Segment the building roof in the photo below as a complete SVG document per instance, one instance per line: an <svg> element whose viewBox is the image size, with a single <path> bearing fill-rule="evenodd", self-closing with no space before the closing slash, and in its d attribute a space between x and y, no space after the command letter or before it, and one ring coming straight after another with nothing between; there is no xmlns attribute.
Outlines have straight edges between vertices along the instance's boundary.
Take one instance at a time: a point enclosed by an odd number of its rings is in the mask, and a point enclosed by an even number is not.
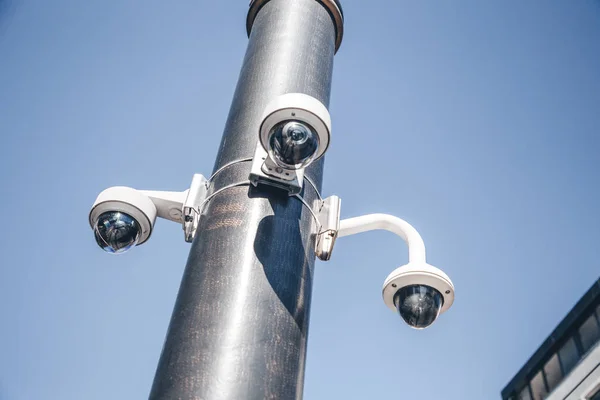
<svg viewBox="0 0 600 400"><path fill-rule="evenodd" d="M577 303L536 351L502 391L502 398L506 399L526 385L533 375L539 371L550 357L559 350L560 346L565 342L589 315L590 311L600 303L600 279L598 279L586 293Z"/></svg>

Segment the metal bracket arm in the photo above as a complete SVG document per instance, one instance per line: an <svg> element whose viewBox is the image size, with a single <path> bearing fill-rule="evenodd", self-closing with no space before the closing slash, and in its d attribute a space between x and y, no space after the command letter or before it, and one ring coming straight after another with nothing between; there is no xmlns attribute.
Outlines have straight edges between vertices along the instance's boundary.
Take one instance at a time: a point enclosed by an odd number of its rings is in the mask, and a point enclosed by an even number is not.
<svg viewBox="0 0 600 400"><path fill-rule="evenodd" d="M207 181L202 174L195 174L192 180L191 188L182 192L162 191L139 191L149 197L156 207L158 217L182 224L186 242L192 242L200 219L200 207L203 203L207 193Z"/></svg>

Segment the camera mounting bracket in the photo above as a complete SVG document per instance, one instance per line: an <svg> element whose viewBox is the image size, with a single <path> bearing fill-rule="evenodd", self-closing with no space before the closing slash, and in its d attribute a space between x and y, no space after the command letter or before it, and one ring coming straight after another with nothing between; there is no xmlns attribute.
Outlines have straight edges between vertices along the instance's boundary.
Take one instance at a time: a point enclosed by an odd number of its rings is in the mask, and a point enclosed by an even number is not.
<svg viewBox="0 0 600 400"><path fill-rule="evenodd" d="M204 176L200 174L195 174L189 189L182 192L158 191L139 191L151 199L155 206L157 211L157 216L174 222L181 223L184 231L185 241L189 243L193 241L199 221L201 212L200 208L204 201L207 195L207 184L208 182Z"/></svg>
<svg viewBox="0 0 600 400"><path fill-rule="evenodd" d="M249 180L252 185L256 187L260 184L264 184L276 187L287 191L289 196L293 196L298 194L302 191L304 176L304 168L295 170L285 169L275 164L270 158L260 142L257 145L252 163L251 171L249 176Z"/></svg>
<svg viewBox="0 0 600 400"><path fill-rule="evenodd" d="M317 220L320 226L316 241L315 252L318 258L324 261L328 261L331 257L332 253L338 234L340 221L341 199L337 196L334 195L327 198L322 201L318 201L320 206L316 214Z"/></svg>

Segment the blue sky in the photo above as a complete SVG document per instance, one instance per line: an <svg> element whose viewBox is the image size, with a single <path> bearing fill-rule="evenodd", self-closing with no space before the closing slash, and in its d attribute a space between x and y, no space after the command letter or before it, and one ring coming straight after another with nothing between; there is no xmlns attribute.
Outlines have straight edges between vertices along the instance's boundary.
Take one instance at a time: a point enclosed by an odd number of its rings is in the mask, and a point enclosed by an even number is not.
<svg viewBox="0 0 600 400"><path fill-rule="evenodd" d="M444 269L455 282L457 296L453 308L426 331L413 331L383 305L380 286L390 271L406 262L406 250L395 236L381 232L339 239L331 262L316 265L305 389L305 399L442 398L452 400L499 398L501 389L599 275L600 257L600 2L593 0L423 1L345 0L346 34L335 62L331 107L334 137L326 158L324 193L342 196L344 218L378 211L395 214L414 224L425 239L429 262ZM0 245L0 399L143 399L148 394L189 249L179 225L158 221L150 242L120 257L106 255L96 247L86 216L97 194L107 186L122 185L155 190L184 190L195 172L210 174L246 46L245 21L248 1L157 1L0 0L0 179L2 186Z"/></svg>

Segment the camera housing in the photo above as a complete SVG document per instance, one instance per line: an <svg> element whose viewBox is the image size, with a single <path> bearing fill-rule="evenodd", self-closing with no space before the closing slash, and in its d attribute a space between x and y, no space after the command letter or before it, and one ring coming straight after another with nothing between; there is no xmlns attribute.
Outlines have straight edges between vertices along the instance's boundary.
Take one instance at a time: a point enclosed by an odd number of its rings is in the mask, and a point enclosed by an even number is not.
<svg viewBox="0 0 600 400"><path fill-rule="evenodd" d="M329 146L331 130L331 119L327 108L318 100L308 95L300 93L289 93L278 97L268 104L264 111L259 132L259 137L261 145L268 153L271 159L282 168L293 169L303 168L323 156ZM296 124L302 131L306 130L310 140L303 140L302 144L308 143L314 146L309 156L299 157L302 159L295 163L283 161L282 156L277 157L278 148L274 147L277 143L276 136L290 124Z"/></svg>
<svg viewBox="0 0 600 400"><path fill-rule="evenodd" d="M137 190L127 187L111 187L100 193L93 205L89 215L89 223L95 234L97 243L105 250L112 253L122 253L134 245L141 245L149 239L157 216L157 208L150 198ZM133 230L137 230L135 243L121 248L118 242L123 240L124 236L133 236ZM105 225L106 230L99 226L99 222ZM127 216L136 222L129 223ZM117 228L121 233L114 232Z"/></svg>
<svg viewBox="0 0 600 400"><path fill-rule="evenodd" d="M200 174L195 174L189 189L181 192L163 191L142 191L127 187L118 186L109 188L100 193L93 205L89 215L89 223L94 233L97 244L104 250L110 253L122 253L137 245L145 243L150 238L157 216L183 225L185 241L192 242L195 236L201 214L201 210L207 197L207 180Z"/></svg>
<svg viewBox="0 0 600 400"><path fill-rule="evenodd" d="M313 162L323 156L329 146L331 133L331 119L327 108L318 100L308 95L300 93L289 93L277 97L267 105L263 113L262 120L259 130L259 142L257 146L249 179L255 187L261 182L287 190L291 196L301 192L305 168Z"/></svg>
<svg viewBox="0 0 600 400"><path fill-rule="evenodd" d="M416 329L424 329L434 323L438 316L447 311L452 305L454 301L454 285L448 276L441 270L424 262L412 262L393 271L385 280L382 293L385 304L391 309L398 313L409 326Z"/></svg>

